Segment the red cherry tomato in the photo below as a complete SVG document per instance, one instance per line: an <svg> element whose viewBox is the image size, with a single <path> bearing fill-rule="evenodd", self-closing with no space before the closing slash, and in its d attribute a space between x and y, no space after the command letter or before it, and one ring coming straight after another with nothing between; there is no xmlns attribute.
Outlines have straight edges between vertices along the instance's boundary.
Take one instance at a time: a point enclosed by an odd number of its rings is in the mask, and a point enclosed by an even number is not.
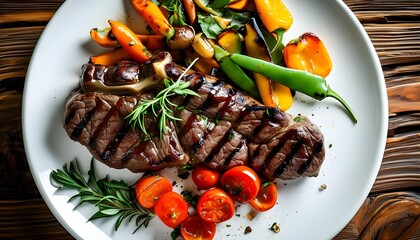
<svg viewBox="0 0 420 240"><path fill-rule="evenodd" d="M214 188L207 190L202 194L197 203L196 209L201 218L206 221L216 223L225 221L229 219L233 216L235 211L233 202L231 198L222 190L218 188Z"/></svg>
<svg viewBox="0 0 420 240"><path fill-rule="evenodd" d="M224 173L221 177L221 186L231 198L237 201L242 202L248 202L256 197L258 193L260 186L260 181L258 176L255 171L250 168L246 166L238 166L230 169Z"/></svg>
<svg viewBox="0 0 420 240"><path fill-rule="evenodd" d="M176 227L184 221L188 216L188 204L180 194L172 191L165 194L159 198L156 202L154 206L154 212L164 224L172 228Z"/></svg>
<svg viewBox="0 0 420 240"><path fill-rule="evenodd" d="M143 177L139 179L135 186L136 197L140 205L146 208L152 208L157 200L163 195L168 192L172 191L172 185L170 181L164 177L159 175L148 175L150 176Z"/></svg>
<svg viewBox="0 0 420 240"><path fill-rule="evenodd" d="M260 212L266 211L272 208L276 204L277 200L278 192L277 194L277 189L276 185L272 182L268 181L268 182L261 183L260 188L258 195L254 199L249 202L251 206L255 209Z"/></svg>
<svg viewBox="0 0 420 240"><path fill-rule="evenodd" d="M195 184L199 190L208 189L216 186L217 185L220 178L220 173L216 170L210 168L202 164L199 164L193 169L192 174L192 179Z"/></svg>
<svg viewBox="0 0 420 240"><path fill-rule="evenodd" d="M181 235L185 240L210 240L214 238L216 231L216 223L204 221L200 216L191 216L186 219L186 220L182 222L180 227Z"/></svg>

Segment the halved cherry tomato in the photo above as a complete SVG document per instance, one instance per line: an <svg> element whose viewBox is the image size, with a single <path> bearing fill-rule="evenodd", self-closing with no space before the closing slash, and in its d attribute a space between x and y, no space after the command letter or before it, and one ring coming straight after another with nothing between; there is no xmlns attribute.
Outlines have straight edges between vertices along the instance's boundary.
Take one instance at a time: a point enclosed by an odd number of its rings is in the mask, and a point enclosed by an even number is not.
<svg viewBox="0 0 420 240"><path fill-rule="evenodd" d="M148 175L150 176L143 177L139 179L135 186L136 197L140 205L146 208L152 208L157 200L166 193L172 191L172 185L170 181L164 177L159 175Z"/></svg>
<svg viewBox="0 0 420 240"><path fill-rule="evenodd" d="M210 240L214 238L216 231L216 224L217 223L204 221L201 217L196 215L197 216L192 216L188 217L185 221L182 222L180 227L181 235L185 240Z"/></svg>
<svg viewBox="0 0 420 240"><path fill-rule="evenodd" d="M216 223L225 221L229 219L233 216L235 211L233 202L226 192L218 188L213 188L208 190L207 190L202 194L197 203L196 209L201 218L206 221Z"/></svg>
<svg viewBox="0 0 420 240"><path fill-rule="evenodd" d="M184 221L188 216L188 204L180 194L176 192L172 191L165 194L157 200L154 206L154 212L164 224L172 228L176 227Z"/></svg>
<svg viewBox="0 0 420 240"><path fill-rule="evenodd" d="M221 175L218 171L201 164L199 164L193 169L192 174L192 179L195 184L199 190L208 189L216 186L217 185Z"/></svg>
<svg viewBox="0 0 420 240"><path fill-rule="evenodd" d="M258 193L260 186L260 181L258 176L255 171L250 168L246 166L238 166L230 169L223 174L221 178L221 184L222 188L226 191L231 198L237 201L242 202L248 202L256 197Z"/></svg>
<svg viewBox="0 0 420 240"><path fill-rule="evenodd" d="M272 208L276 203L278 194L277 192L277 188L273 182L269 181L261 183L259 191L257 196L249 202L251 206L255 209L260 212L266 211Z"/></svg>

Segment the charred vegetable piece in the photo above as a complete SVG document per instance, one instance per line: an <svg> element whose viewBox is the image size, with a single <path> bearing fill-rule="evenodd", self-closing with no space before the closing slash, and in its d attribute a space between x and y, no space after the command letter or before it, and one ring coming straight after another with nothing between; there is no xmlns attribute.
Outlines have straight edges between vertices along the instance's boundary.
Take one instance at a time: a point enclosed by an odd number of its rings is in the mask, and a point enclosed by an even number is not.
<svg viewBox="0 0 420 240"><path fill-rule="evenodd" d="M204 58L197 53L193 48L189 48L185 50L185 61L187 65L191 64L193 60L198 58L197 62L192 66L192 69L201 72L205 74L210 74L213 69L216 68L220 68L220 66L218 62L217 62L212 58Z"/></svg>
<svg viewBox="0 0 420 240"><path fill-rule="evenodd" d="M214 16L214 18L223 29L226 29L230 23L231 23L232 19L225 18L218 16Z"/></svg>
<svg viewBox="0 0 420 240"><path fill-rule="evenodd" d="M242 36L234 29L228 29L219 34L218 37L217 41L219 45L220 46L230 53L241 53L242 51Z"/></svg>
<svg viewBox="0 0 420 240"><path fill-rule="evenodd" d="M258 73L254 72L254 77L256 81L261 98L264 104L268 106L280 108L283 112L290 108L293 102L292 95L289 88L279 83L275 82L265 76ZM269 52L268 48L264 40L264 38L257 25L255 19L252 19L246 26L245 44L248 55L268 62L272 62L271 56Z"/></svg>
<svg viewBox="0 0 420 240"><path fill-rule="evenodd" d="M151 54L139 39L127 26L120 22L109 20L109 24L111 25L111 29L113 34L121 46L127 53L132 59L140 63L143 63L150 59L152 55Z"/></svg>
<svg viewBox="0 0 420 240"><path fill-rule="evenodd" d="M222 70L229 78L231 80L242 89L247 92L256 99L260 99L258 88L254 81L235 63L229 58L228 53L219 46L215 45L214 47L216 60L218 61Z"/></svg>
<svg viewBox="0 0 420 240"><path fill-rule="evenodd" d="M290 12L283 2L282 0L255 0L254 2L259 16L263 23L265 27L270 33L274 33L278 36L284 31L290 28L293 22L293 18ZM277 43L274 49L276 49L281 45L280 37L277 37Z"/></svg>
<svg viewBox="0 0 420 240"><path fill-rule="evenodd" d="M105 47L114 48L119 47L119 43L115 40L117 39L111 37L111 28L107 28L103 29L93 28L90 32L91 39L99 45L103 47Z"/></svg>
<svg viewBox="0 0 420 240"><path fill-rule="evenodd" d="M212 46L206 36L201 32L195 35L193 41L192 46L197 53L204 58L209 58L213 57L214 53L214 50Z"/></svg>
<svg viewBox="0 0 420 240"><path fill-rule="evenodd" d="M111 28L107 28L103 29L93 28L90 32L91 39L99 45L103 47L111 48L115 48L120 47L120 45L117 40L113 37L111 32ZM144 44L147 49L156 50L161 50L165 48L165 40L163 36L157 35L150 35L136 34L140 41Z"/></svg>
<svg viewBox="0 0 420 240"><path fill-rule="evenodd" d="M331 89L331 88L323 77L309 73L305 71L287 68L255 58L235 53L230 55L230 59L240 66L251 71L259 73L294 90L298 91L315 99L322 100L328 97L335 98L345 107L354 123L357 123L357 119L355 114L348 104L344 100L341 96Z"/></svg>
<svg viewBox="0 0 420 240"><path fill-rule="evenodd" d="M185 26L181 27L174 27L175 32L172 38L168 39L167 44L170 50L182 50L188 48L192 44L195 34L195 32L193 28L189 26Z"/></svg>
<svg viewBox="0 0 420 240"><path fill-rule="evenodd" d="M314 34L309 32L303 34L297 39L290 41L284 49L284 53L285 63L287 67L295 69L304 70L311 73L318 75L324 78L328 76L332 68L332 63L330 57L326 48L322 41Z"/></svg>
<svg viewBox="0 0 420 240"><path fill-rule="evenodd" d="M187 14L188 18L190 24L193 24L195 22L197 14L195 4L193 0L181 0L184 8Z"/></svg>
<svg viewBox="0 0 420 240"><path fill-rule="evenodd" d="M137 12L146 22L151 29L157 34L167 37L169 40L174 34L174 30L172 26L166 18L160 9L153 1L149 0L131 0L132 5Z"/></svg>
<svg viewBox="0 0 420 240"><path fill-rule="evenodd" d="M109 66L115 64L120 61L125 60L130 60L131 58L125 50L121 48L117 48L108 52L98 55L90 57L90 61L91 63L105 66Z"/></svg>

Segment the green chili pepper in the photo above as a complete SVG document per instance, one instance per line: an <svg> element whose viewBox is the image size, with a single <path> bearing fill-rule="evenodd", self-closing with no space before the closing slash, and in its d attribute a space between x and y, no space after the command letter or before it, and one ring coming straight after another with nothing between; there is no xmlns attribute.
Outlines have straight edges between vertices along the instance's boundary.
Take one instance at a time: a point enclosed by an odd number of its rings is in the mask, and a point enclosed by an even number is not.
<svg viewBox="0 0 420 240"><path fill-rule="evenodd" d="M253 97L260 100L260 97L256 83L233 61L229 58L229 54L219 46L215 45L214 47L215 53L215 57L219 64L223 72L237 85L241 88L249 93Z"/></svg>
<svg viewBox="0 0 420 240"><path fill-rule="evenodd" d="M237 64L242 67L251 71L259 73L267 77L292 89L300 92L318 100L322 100L327 97L332 97L339 101L348 111L353 122L357 123L357 119L354 113L348 104L334 91L330 87L326 82L325 78L304 71L287 68L268 62L247 56L235 53L229 55L229 57Z"/></svg>

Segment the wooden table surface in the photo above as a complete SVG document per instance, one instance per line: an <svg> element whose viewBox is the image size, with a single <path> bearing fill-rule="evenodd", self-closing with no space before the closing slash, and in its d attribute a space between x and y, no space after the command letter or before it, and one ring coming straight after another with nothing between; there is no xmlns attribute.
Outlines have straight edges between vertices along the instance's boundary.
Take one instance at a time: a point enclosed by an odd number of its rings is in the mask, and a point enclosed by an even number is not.
<svg viewBox="0 0 420 240"><path fill-rule="evenodd" d="M386 147L380 171L375 183L363 205L348 225L337 235L335 239L420 239L420 65L420 2L416 0L401 0L397 1L381 0L344 0L363 25L375 47L383 68L388 93L389 107L389 127ZM47 0L31 1L1 0L0 5L0 239L72 239L71 235L62 227L50 212L40 195L30 173L23 145L21 121L22 95L27 67L34 47L41 33L51 17L63 2L62 0Z"/></svg>

